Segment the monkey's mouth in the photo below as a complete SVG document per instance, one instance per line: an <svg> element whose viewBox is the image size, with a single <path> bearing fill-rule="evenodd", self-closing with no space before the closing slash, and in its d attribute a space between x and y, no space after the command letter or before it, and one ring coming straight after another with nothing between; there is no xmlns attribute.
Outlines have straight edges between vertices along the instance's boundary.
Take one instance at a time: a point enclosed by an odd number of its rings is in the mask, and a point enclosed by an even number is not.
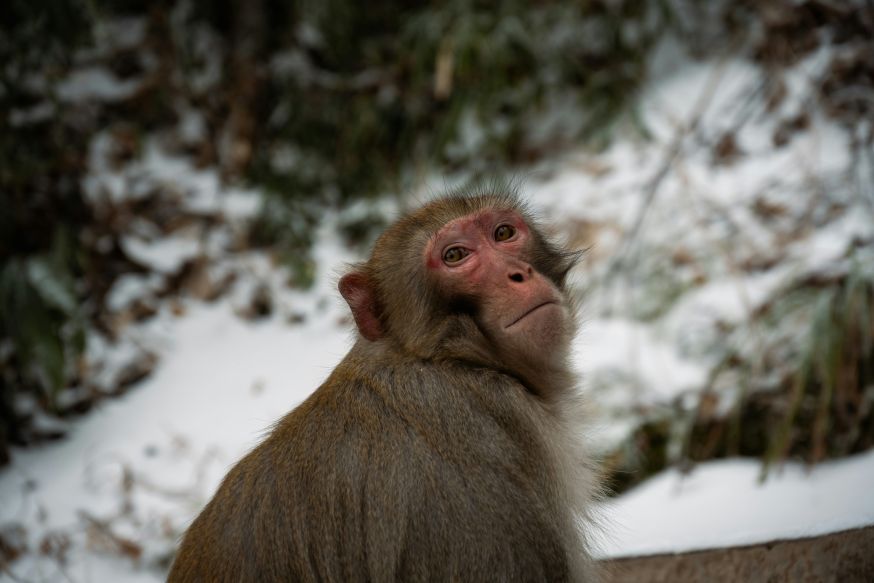
<svg viewBox="0 0 874 583"><path fill-rule="evenodd" d="M541 308L548 305L553 304L557 305L557 302L553 300L549 300L536 305L532 308L524 313L506 326L505 325L505 329L510 328L516 324Z"/></svg>

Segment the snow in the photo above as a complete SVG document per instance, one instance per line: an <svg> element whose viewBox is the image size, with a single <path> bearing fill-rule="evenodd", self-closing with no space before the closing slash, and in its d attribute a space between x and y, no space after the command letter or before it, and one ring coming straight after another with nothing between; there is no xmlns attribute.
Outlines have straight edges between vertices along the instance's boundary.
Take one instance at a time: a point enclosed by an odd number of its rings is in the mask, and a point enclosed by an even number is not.
<svg viewBox="0 0 874 583"><path fill-rule="evenodd" d="M158 139L150 138L144 140L142 156L121 168L114 168L110 162L112 146L112 136L107 132L102 132L93 138L89 153L89 165L91 169L83 184L86 196L92 203L110 202L116 204L132 199L140 199L149 195L156 189L162 189L175 194L184 208L192 212L204 214L221 213L228 219L244 219L253 217L260 207L260 194L252 190L238 187L224 188L217 169L197 169L189 159L168 155Z"/></svg>
<svg viewBox="0 0 874 583"><path fill-rule="evenodd" d="M125 274L117 279L108 293L106 300L107 306L113 311L117 312L126 307L134 301L141 298L146 294L150 292L154 292L160 284L160 278L155 274L144 275L142 274Z"/></svg>
<svg viewBox="0 0 874 583"><path fill-rule="evenodd" d="M90 373L89 381L95 386L110 392L116 385L117 376L121 373L125 365L141 354L141 347L137 341L129 337L125 337L113 343L108 342L102 336L94 335L89 339L86 356L90 361L96 363Z"/></svg>
<svg viewBox="0 0 874 583"><path fill-rule="evenodd" d="M726 324L743 326L752 313L795 276L846 264L855 241L874 236L873 212L844 181L851 159L844 130L814 114L809 127L778 149L771 140L775 125L758 102L744 99L767 74L743 61L698 63L673 61L643 94L641 113L653 137L648 141L622 137L603 152L574 151L545 171L535 171L522 189L543 219L574 244L593 247L573 280L582 299L581 331L573 346L574 359L603 426L598 442L605 448L623 441L634 426L634 410L672 403L703 388L714 360L709 348ZM30 552L8 568L20 580L161 581L173 542L214 491L227 469L259 440L273 423L313 391L349 349L352 335L347 312L336 291L337 274L358 255L344 247L334 228L340 219L366 215L372 208L361 202L338 215L326 214L313 255L319 270L311 291L288 290L286 273L266 255L255 252L220 261L226 231L204 238L198 230L159 234L146 230L123 237L124 250L158 274L174 273L187 260L203 254L242 275L229 294L209 305L184 297L174 309L155 301L156 317L127 327L116 346L94 338L87 359L105 358L105 368L95 371L95 383L109 387L120 368L141 350L160 357L154 373L119 399L105 400L78 421L65 441L14 452L14 463L0 473L0 526L23 523L31 550L48 540L68 540L64 561ZM602 557L674 552L813 535L874 523L874 451L809 469L790 462L761 484L759 462L734 459L699 464L689 476L669 469L604 506ZM118 168L111 163L112 136L103 132L92 141L85 190L91 203L121 205L161 188L189 212L220 215L230 222L251 219L261 204L258 192L223 185L216 170L195 168L188 160L168 154L157 139L145 138L139 158ZM136 89L99 70L84 70L62 84L65 99L114 99ZM140 298L151 301L159 282L152 276L127 276L110 291L109 305L120 310ZM796 111L804 100L809 74L824 58L817 54L786 73L788 96L778 111ZM746 155L733 162L716 162L701 142L728 130L736 131L738 146ZM259 285L270 288L275 305L274 316L253 322L238 317ZM627 235L643 211L641 194L657 175L677 142L674 167L663 179L633 241ZM141 554L127 557L98 535L92 519L108 521L117 536L137 541ZM604 280L623 248L644 275ZM203 122L193 110L180 119L184 139L197 139ZM754 212L757 199L780 207L771 219ZM295 73L302 65L291 56L271 66ZM298 164L301 156L291 147L275 163ZM472 122L459 147L476 143L478 129ZM742 269L744 262L764 257L774 261L758 269ZM404 202L382 201L378 213L393 214ZM643 285L649 279L665 280L661 293ZM800 217L813 217L810 230L798 229Z"/></svg>
<svg viewBox="0 0 874 583"><path fill-rule="evenodd" d="M18 127L40 122L50 119L56 112L56 107L51 103L47 102L43 102L29 108L12 109L9 113L9 122L12 127Z"/></svg>
<svg viewBox="0 0 874 583"><path fill-rule="evenodd" d="M166 309L139 331L143 342L162 357L156 373L124 397L106 402L75 424L71 437L59 443L15 452L15 464L0 476L0 525L20 521L39 532L67 530L74 534L65 576L77 581L161 581L163 574L155 564L172 540L162 528L178 534L207 500L230 465L259 441L276 419L302 401L323 380L351 345L351 328L338 320L345 310L333 291L334 273L350 258L326 227L317 250L322 268L314 292L289 292L286 300L313 315L301 325L289 326L279 317L252 324L235 316L230 299L210 305L189 301L181 318ZM825 533L874 523L874 451L846 460L824 463L809 471L792 463L760 485L760 463L748 460L730 460L700 464L689 477L670 470L604 506L601 556L619 556L709 548ZM577 344L584 372L619 364L628 356L620 348L636 335L642 343L637 352L656 372L640 374L642 378L673 371L677 387L693 386L702 371L662 353L648 331L630 323L588 323ZM117 516L126 499L131 506L121 531L145 547L142 557L131 559L93 549L79 534L86 524L82 513L99 518ZM20 579L41 581L59 578L60 566L30 556L15 563L11 571Z"/></svg>
<svg viewBox="0 0 874 583"><path fill-rule="evenodd" d="M747 318L751 312L757 308L789 277L781 268L761 274L745 277L729 276L704 285L695 290L689 292L675 304L667 318L668 322L678 329L691 323L705 321L709 324L714 322L735 323Z"/></svg>
<svg viewBox="0 0 874 583"><path fill-rule="evenodd" d="M684 476L675 470L665 472L627 493L603 509L603 521L611 527L602 541L602 556L611 557L671 553L758 543L782 539L815 536L874 524L874 452L866 452L846 459L822 463L811 469L796 463L788 464L760 484L761 465L758 461L737 459L711 462L697 466L690 475Z"/></svg>
<svg viewBox="0 0 874 583"><path fill-rule="evenodd" d="M127 536L143 546L164 549L174 540L155 526L167 525L177 534L207 500L230 465L259 441L276 419L302 401L323 380L348 349L351 337L348 327L337 325L336 307L324 302L322 313L293 328L278 318L254 324L238 318L228 302L209 305L191 302L184 317L174 317L167 309L140 331L146 343L162 357L157 372L123 398L106 401L76 424L71 436L60 443L15 452L15 464L0 476L0 524L22 522L43 535L56 529L78 534L85 526L81 512L103 519L118 516L126 497L132 501L129 515L121 514L121 524L131 531ZM72 560L68 561L67 575L75 581L162 581L162 576L147 553L137 561L126 561L107 553L93 552L73 535ZM17 562L11 572L24 580L52 580L59 575L50 562L32 557Z"/></svg>
<svg viewBox="0 0 874 583"><path fill-rule="evenodd" d="M704 367L681 357L669 343L655 335L651 327L621 319L600 319L585 322L574 347L574 357L584 370L590 371L587 382L592 383L591 375L595 370L599 374L634 374L637 384L645 386L648 382L658 378L658 382L640 391L653 401L662 401L701 386L706 379L707 371Z"/></svg>
<svg viewBox="0 0 874 583"><path fill-rule="evenodd" d="M154 271L166 273L171 273L175 271L187 260L195 257L199 254L201 245L198 240L187 237L170 237L160 238L153 241L147 241L134 237L124 237L121 241L122 247L129 257L147 266Z"/></svg>
<svg viewBox="0 0 874 583"><path fill-rule="evenodd" d="M67 102L104 101L108 102L119 101L131 97L140 87L140 79L120 80L104 67L94 67L76 70L58 84L57 89L58 95L61 100Z"/></svg>

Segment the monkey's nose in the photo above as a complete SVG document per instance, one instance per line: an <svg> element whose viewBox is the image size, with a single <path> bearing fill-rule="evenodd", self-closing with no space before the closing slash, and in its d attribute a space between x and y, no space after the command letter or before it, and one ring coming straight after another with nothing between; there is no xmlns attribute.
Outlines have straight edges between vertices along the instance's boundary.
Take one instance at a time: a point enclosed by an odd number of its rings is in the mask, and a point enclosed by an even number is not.
<svg viewBox="0 0 874 583"><path fill-rule="evenodd" d="M516 268L511 271L509 275L510 280L518 283L522 283L531 277L532 273L532 269L529 265L524 267Z"/></svg>

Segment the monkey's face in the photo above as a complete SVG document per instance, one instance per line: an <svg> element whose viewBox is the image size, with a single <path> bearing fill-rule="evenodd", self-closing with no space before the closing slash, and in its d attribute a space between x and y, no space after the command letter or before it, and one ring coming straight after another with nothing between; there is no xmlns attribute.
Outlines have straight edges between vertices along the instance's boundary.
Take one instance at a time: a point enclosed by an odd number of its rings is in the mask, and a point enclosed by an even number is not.
<svg viewBox="0 0 874 583"><path fill-rule="evenodd" d="M436 200L397 221L378 239L370 259L342 277L338 288L350 307L362 338L425 359L457 359L514 374L535 392L548 389L550 373L565 374L569 343L574 331L573 309L564 290L564 280L580 254L555 245L539 231L536 224L514 193L471 195L450 195Z"/></svg>
<svg viewBox="0 0 874 583"><path fill-rule="evenodd" d="M516 210L486 209L454 220L445 225L429 240L424 253L425 265L430 277L447 301L461 301L472 307L471 314L485 335L503 355L529 368L550 365L553 358L561 358L568 337L570 313L562 294L554 282L534 268L530 260L532 247L535 243L530 228Z"/></svg>

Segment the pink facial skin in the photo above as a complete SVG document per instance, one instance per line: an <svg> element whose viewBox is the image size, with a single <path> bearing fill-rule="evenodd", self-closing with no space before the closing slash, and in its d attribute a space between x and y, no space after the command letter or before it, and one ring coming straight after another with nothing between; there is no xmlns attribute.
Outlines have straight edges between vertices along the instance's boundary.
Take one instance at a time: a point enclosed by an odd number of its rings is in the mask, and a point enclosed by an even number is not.
<svg viewBox="0 0 874 583"><path fill-rule="evenodd" d="M447 291L480 298L486 322L506 335L538 324L547 325L557 316L546 314L553 308L561 308L561 296L553 283L534 269L525 259L530 237L530 230L520 215L513 211L487 210L457 219L443 226L430 241L425 251L427 269ZM501 226L510 226L514 232L505 241L496 240L496 233ZM460 250L461 260L447 261L447 251L456 248ZM454 251L450 257L455 260L460 254Z"/></svg>

